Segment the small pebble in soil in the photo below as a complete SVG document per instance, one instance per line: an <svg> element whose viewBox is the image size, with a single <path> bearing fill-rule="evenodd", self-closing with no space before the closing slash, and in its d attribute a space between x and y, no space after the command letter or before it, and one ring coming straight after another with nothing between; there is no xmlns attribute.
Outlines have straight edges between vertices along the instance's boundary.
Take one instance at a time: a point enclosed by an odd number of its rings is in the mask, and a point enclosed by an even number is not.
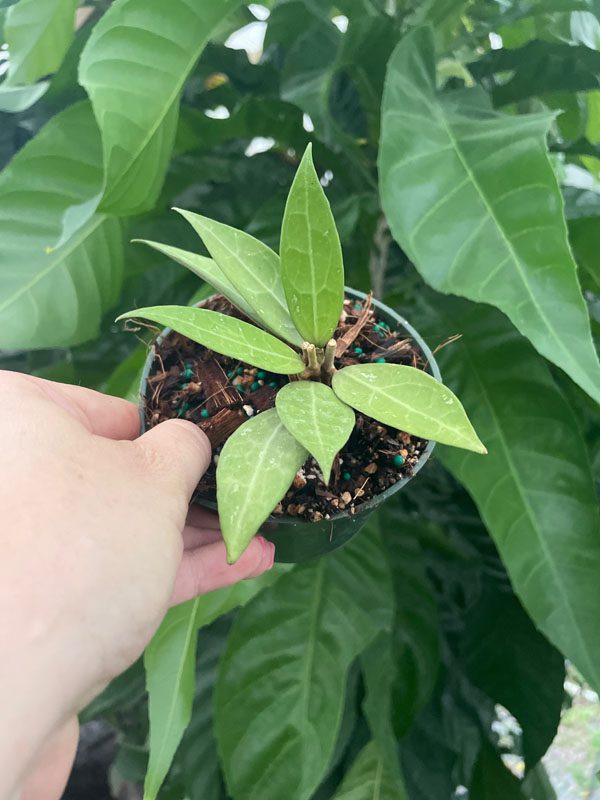
<svg viewBox="0 0 600 800"><path fill-rule="evenodd" d="M398 467L402 466L403 465L405 460L403 456L398 454L393 457L393 464Z"/></svg>
<svg viewBox="0 0 600 800"><path fill-rule="evenodd" d="M375 363L385 363L386 361L386 359L382 357L375 359Z"/></svg>
<svg viewBox="0 0 600 800"><path fill-rule="evenodd" d="M263 371L258 371L256 374L257 379L262 380L264 380L266 376L266 373Z"/></svg>
<svg viewBox="0 0 600 800"><path fill-rule="evenodd" d="M243 409L248 417L250 417L254 415L254 408L250 405L243 405Z"/></svg>
<svg viewBox="0 0 600 800"><path fill-rule="evenodd" d="M256 381L251 384L251 391L256 391L259 387L260 389L260 384Z"/></svg>
<svg viewBox="0 0 600 800"><path fill-rule="evenodd" d="M209 411L205 408L201 410L200 415L204 420L210 416Z"/></svg>
<svg viewBox="0 0 600 800"><path fill-rule="evenodd" d="M363 353L363 349L360 347L355 347L354 350L354 354L355 352L358 356L359 355Z"/></svg>
<svg viewBox="0 0 600 800"><path fill-rule="evenodd" d="M349 472L344 472L342 476L344 480L348 481L349 480L350 480L352 476L351 475Z"/></svg>

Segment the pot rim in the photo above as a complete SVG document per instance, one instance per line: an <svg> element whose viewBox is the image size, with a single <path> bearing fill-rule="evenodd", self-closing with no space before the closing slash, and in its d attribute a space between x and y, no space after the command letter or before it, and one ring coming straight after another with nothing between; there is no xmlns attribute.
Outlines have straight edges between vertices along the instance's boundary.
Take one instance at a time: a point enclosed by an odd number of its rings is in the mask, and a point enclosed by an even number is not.
<svg viewBox="0 0 600 800"><path fill-rule="evenodd" d="M436 445L435 441L429 440L413 469L411 474L403 477L383 491L361 504L353 514L345 510L331 517L326 521L333 523L338 520L347 518L356 519L380 504L398 491L416 476L428 460ZM438 381L442 382L441 372L432 351L417 330L401 315L379 300L372 298L372 303L378 310L392 319L397 325L405 329L424 355L427 362L426 370ZM155 358L156 347L172 332L172 328L164 328L154 341L148 353L140 378L138 407L140 420L140 432L144 433L146 429L144 410L144 402L148 378ZM272 523L294 527L315 525L319 523L282 516L269 515L263 524L267 526ZM344 293L355 299L365 300L367 293L344 286ZM215 501L198 498L195 502L204 507L216 511L218 507ZM219 293L215 292L195 305L200 306Z"/></svg>

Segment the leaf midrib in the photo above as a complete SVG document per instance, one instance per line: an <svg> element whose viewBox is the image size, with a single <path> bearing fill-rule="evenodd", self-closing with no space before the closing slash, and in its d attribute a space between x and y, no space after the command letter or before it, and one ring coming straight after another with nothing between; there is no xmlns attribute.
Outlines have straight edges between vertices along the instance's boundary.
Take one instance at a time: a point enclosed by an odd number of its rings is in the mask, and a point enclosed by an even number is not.
<svg viewBox="0 0 600 800"><path fill-rule="evenodd" d="M566 355L569 361L572 357L572 353L568 351L564 343L555 332L532 291L526 275L522 268L520 259L505 231L488 200L473 171L464 156L458 141L439 103L430 104L430 107L441 123L464 169L474 186L490 217L493 221L516 267L520 278L533 305L536 309L540 318L553 339L558 345L560 350Z"/></svg>
<svg viewBox="0 0 600 800"><path fill-rule="evenodd" d="M376 386L374 386L366 381L362 381L357 377L350 375L345 379L356 381L362 388L367 387L371 390L373 394L377 394L381 395L406 409L411 413L420 416L428 422L435 421L440 426L442 425L437 418L426 414L420 410L403 402L397 395L391 394ZM457 429L449 425L445 425L445 430L450 431L454 434L462 441L469 443L472 441ZM339 398L342 402L346 402L356 408L352 402ZM410 431L405 432L410 433Z"/></svg>
<svg viewBox="0 0 600 800"><path fill-rule="evenodd" d="M179 662L176 676L172 686L178 687L181 681L185 667L186 659L195 627L196 617L200 597L196 597L192 604L187 622L187 626L182 656ZM149 758L148 781L152 786L149 788L144 787L144 800L156 797L160 784L155 787L151 784L155 783L150 767L154 761L159 762L164 752L166 745L166 735L163 735L160 747L154 759L152 757L154 751L150 751ZM166 721L161 728L161 733L167 734L170 730L173 723L176 705L177 692L172 692L172 699Z"/></svg>
<svg viewBox="0 0 600 800"><path fill-rule="evenodd" d="M586 654L590 674L595 674L595 669L587 648L585 641L577 624L577 618L571 606L568 592L564 590L562 582L559 580L560 572L554 563L547 545L539 531L535 515L518 479L518 473L510 455L511 451L501 426L491 397L484 382L480 378L476 363L471 354L466 342L462 338L461 346L471 367L471 373L475 378L481 393L492 417L510 474L517 489L517 493L521 499L524 510L529 520L553 577L556 587L570 618L578 640L583 647L582 651Z"/></svg>
<svg viewBox="0 0 600 800"><path fill-rule="evenodd" d="M32 279L10 296L7 299L4 303L0 304L0 313L16 302L20 297L31 289L51 272L55 269L60 267L67 257L106 220L106 215L98 215L80 230L79 234L74 237L68 247L60 248L55 252L60 256L51 262L47 267L36 273Z"/></svg>

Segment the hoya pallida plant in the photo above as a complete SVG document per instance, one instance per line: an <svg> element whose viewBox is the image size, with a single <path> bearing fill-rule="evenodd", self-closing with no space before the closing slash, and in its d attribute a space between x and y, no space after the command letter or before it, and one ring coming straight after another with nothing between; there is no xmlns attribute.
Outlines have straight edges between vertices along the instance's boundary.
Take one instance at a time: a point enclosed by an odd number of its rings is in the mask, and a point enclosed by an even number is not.
<svg viewBox="0 0 600 800"><path fill-rule="evenodd" d="M355 425L355 410L389 426L418 437L482 453L486 452L455 395L432 376L415 367L386 363L358 364L336 368L336 333L344 301L344 273L341 247L332 212L315 170L309 145L299 166L287 200L281 232L280 255L246 233L188 211L178 209L202 239L212 259L155 242L145 242L189 268L217 290L255 324L210 309L175 306L147 307L125 313L117 319L142 318L168 327L211 350L263 370L290 376L276 395L276 407L249 418L225 442L217 465L217 505L229 561L234 563L285 494L310 453L315 459L327 485L335 456L345 445Z"/></svg>

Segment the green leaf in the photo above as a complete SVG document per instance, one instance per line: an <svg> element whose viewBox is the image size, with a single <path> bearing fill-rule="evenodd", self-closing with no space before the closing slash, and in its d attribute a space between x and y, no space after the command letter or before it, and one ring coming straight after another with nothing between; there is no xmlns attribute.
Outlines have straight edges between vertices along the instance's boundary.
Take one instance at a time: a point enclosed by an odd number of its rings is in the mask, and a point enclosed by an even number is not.
<svg viewBox="0 0 600 800"><path fill-rule="evenodd" d="M488 583L482 587L482 599L466 614L464 649L467 673L472 682L496 702L506 707L519 723L522 729L523 754L528 771L538 763L554 739L559 725L564 693L563 687L565 674L564 658L537 630L516 598L511 594L496 590ZM540 679L540 667L543 663L543 680Z"/></svg>
<svg viewBox="0 0 600 800"><path fill-rule="evenodd" d="M295 326L306 340L318 346L324 346L332 336L338 324L343 302L344 284L343 260L340 242L332 212L312 162L312 150L309 144L295 176L287 201L282 226L280 251L282 280L288 307Z"/></svg>
<svg viewBox="0 0 600 800"><path fill-rule="evenodd" d="M287 429L316 459L322 471L324 482L328 484L334 457L346 443L354 427L355 417L353 410L347 405L339 400L329 387L321 383L309 381L297 381L286 384L276 395L276 406L279 417Z"/></svg>
<svg viewBox="0 0 600 800"><path fill-rule="evenodd" d="M195 689L196 646L198 629L210 623L219 616L248 601L278 576L276 571L253 580L249 580L199 597L173 608L169 611L145 652L146 683L149 699L150 733L150 755L144 790L144 800L154 800L165 778L190 718Z"/></svg>
<svg viewBox="0 0 600 800"><path fill-rule="evenodd" d="M299 567L247 605L237 617L220 669L215 698L217 739L230 794L238 800L308 800L323 777L334 751L342 717L348 671L355 658L376 635L391 624L392 602L386 560L376 535L361 535L343 548L319 560Z"/></svg>
<svg viewBox="0 0 600 800"><path fill-rule="evenodd" d="M487 452L471 425L459 400L448 388L427 373L412 367L384 363L348 366L335 373L332 382L333 390L340 399L357 410L385 424L419 437L483 453Z"/></svg>
<svg viewBox="0 0 600 800"><path fill-rule="evenodd" d="M263 325L279 336L296 345L302 345L302 338L295 328L286 304L281 278L279 258L275 252L258 240L244 232L202 216L180 209L176 209L191 224L201 238L214 260L230 282L253 310L253 316L258 317Z"/></svg>
<svg viewBox="0 0 600 800"><path fill-rule="evenodd" d="M70 107L57 115L16 155L0 177L0 348L34 348L72 345L88 340L98 333L102 314L116 303L122 282L123 262L123 244L120 222L100 214L94 215L65 246L53 250L52 246L59 236L64 214L73 203L84 202L98 190L101 180L101 157L97 127L88 103L81 103Z"/></svg>
<svg viewBox="0 0 600 800"><path fill-rule="evenodd" d="M304 365L299 355L281 341L259 328L236 318L207 309L193 308L182 306L157 306L137 309L120 315L116 321L133 318L144 319L166 326L216 352L272 372L284 374L294 374L304 371Z"/></svg>
<svg viewBox="0 0 600 800"><path fill-rule="evenodd" d="M148 767L144 787L144 800L155 800L169 768L182 736L190 720L194 695L197 634L196 614L200 601L200 597L170 610L145 652L146 683L149 699L150 734L149 745L150 751Z"/></svg>
<svg viewBox="0 0 600 800"><path fill-rule="evenodd" d="M75 11L78 5L78 0L45 0L41 3L37 0L20 0L8 10L4 27L5 40L10 54L7 81L10 85L25 84L34 84L41 78L55 72L59 67L74 36L75 30Z"/></svg>
<svg viewBox="0 0 600 800"><path fill-rule="evenodd" d="M11 113L19 113L28 109L38 101L46 92L51 84L47 81L43 81L29 86L9 86L6 82L0 85L0 112Z"/></svg>
<svg viewBox="0 0 600 800"><path fill-rule="evenodd" d="M477 80L493 78L497 73L511 73L510 80L495 84L491 94L495 107L517 102L539 95L562 91L572 93L600 88L600 52L582 45L575 46L554 42L534 40L519 48L503 48L489 51L479 60L468 65L469 70Z"/></svg>
<svg viewBox="0 0 600 800"><path fill-rule="evenodd" d="M332 800L404 800L408 797L404 787L399 779L393 776L387 768L384 760L375 742L371 741L359 753L334 796Z"/></svg>
<svg viewBox="0 0 600 800"><path fill-rule="evenodd" d="M600 370L591 339L589 321L568 244L559 189L545 149L545 134L550 118L546 115L504 116L476 108L472 101L467 106L464 92L436 95L434 53L431 31L422 28L404 37L390 60L383 102L382 141L379 160L382 201L393 235L427 281L441 292L457 294L499 307L544 356L559 366L595 400L600 400Z"/></svg>
<svg viewBox="0 0 600 800"><path fill-rule="evenodd" d="M308 454L299 442L290 434L281 421L275 409L271 409L251 418L236 430L224 444L217 467L217 494L220 524L227 549L228 562L233 563L238 559L260 527L283 497Z"/></svg>
<svg viewBox="0 0 600 800"><path fill-rule="evenodd" d="M526 796L522 791L522 782L512 774L504 764L498 752L489 743L484 742L476 764L469 792L469 800L525 800Z"/></svg>
<svg viewBox="0 0 600 800"><path fill-rule="evenodd" d="M105 171L104 192L101 208L115 213L132 214L153 207L161 187L173 145L180 96L184 83L214 29L239 5L240 0L217 0L200 4L191 0L170 0L167 17L163 0L116 0L95 26L82 54L79 71L79 80L89 94L102 135Z"/></svg>
<svg viewBox="0 0 600 800"><path fill-rule="evenodd" d="M181 264L208 283L218 292L224 295L234 305L248 316L254 318L253 310L234 287L219 267L214 260L179 248L148 240L131 240L145 244Z"/></svg>
<svg viewBox="0 0 600 800"><path fill-rule="evenodd" d="M440 351L440 366L451 386L461 392L465 405L489 446L487 459L477 459L468 454L442 448L438 457L469 490L500 552L515 591L538 628L567 658L571 659L593 687L600 688L600 645L598 576L600 572L600 519L588 456L574 415L543 362L502 316L484 307L476 307L459 300L436 303L437 325L444 330L461 330L463 335L451 353Z"/></svg>

